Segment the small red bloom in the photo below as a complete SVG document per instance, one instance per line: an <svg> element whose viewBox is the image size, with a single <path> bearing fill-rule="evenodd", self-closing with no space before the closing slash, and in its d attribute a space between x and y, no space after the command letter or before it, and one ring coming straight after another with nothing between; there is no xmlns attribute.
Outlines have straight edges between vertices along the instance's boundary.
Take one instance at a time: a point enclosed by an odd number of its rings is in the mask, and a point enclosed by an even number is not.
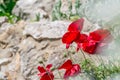
<svg viewBox="0 0 120 80"><path fill-rule="evenodd" d="M99 29L90 33L87 40L88 40L88 41L84 43L83 41L82 45L82 49L86 52L90 54L94 54L95 53L97 48L99 47L99 48L104 46L108 44L108 43L111 39L111 35L109 31L105 29ZM109 40L109 41L108 42L108 40Z"/></svg>
<svg viewBox="0 0 120 80"><path fill-rule="evenodd" d="M80 31L81 31L83 27L84 19L82 18L80 19L79 19L71 23L68 28L68 32L65 33L62 38L62 42L66 44L66 48L68 49L70 45L71 44L73 44L71 43L75 41L78 40L76 39L80 37Z"/></svg>
<svg viewBox="0 0 120 80"><path fill-rule="evenodd" d="M45 67L38 66L38 69L40 73L37 75L41 76L41 79L39 80L53 80L54 78L54 76L51 70L50 69L52 66L52 64L50 64L46 66L46 69L43 68Z"/></svg>
<svg viewBox="0 0 120 80"><path fill-rule="evenodd" d="M77 64L72 64L72 61L71 60L67 60L61 67L58 68L61 69L66 69L66 71L64 75L65 80L66 79L70 77L71 75L71 77L77 75L79 72L80 74L80 66Z"/></svg>

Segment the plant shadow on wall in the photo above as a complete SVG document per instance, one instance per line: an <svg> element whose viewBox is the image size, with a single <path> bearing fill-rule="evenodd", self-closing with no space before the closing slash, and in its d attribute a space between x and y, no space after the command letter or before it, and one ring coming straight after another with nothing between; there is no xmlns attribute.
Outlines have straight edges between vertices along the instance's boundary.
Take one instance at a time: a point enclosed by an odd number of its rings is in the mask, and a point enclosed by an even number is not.
<svg viewBox="0 0 120 80"><path fill-rule="evenodd" d="M1 0L0 3L0 16L6 16L8 19L10 23L14 23L15 19L17 22L19 19L19 17L18 17L13 14L12 15L12 11L17 1L18 0Z"/></svg>
<svg viewBox="0 0 120 80"><path fill-rule="evenodd" d="M75 2L72 2L72 0L67 0L67 4L70 4L68 6L68 10L64 13L61 11L62 5L63 4L61 0L57 0L59 1L55 3L57 4L55 4L52 12L52 18L53 22L55 20L64 20L62 19L68 20L72 20L72 21L80 18L79 12L78 11L81 5L80 0L75 0ZM74 13L73 10L72 12L73 8L75 8ZM74 5L73 6L73 4L74 4Z"/></svg>
<svg viewBox="0 0 120 80"><path fill-rule="evenodd" d="M69 57L62 65L57 68L51 69L52 65L53 64L48 64L46 68L44 64L42 61L43 66L38 66L39 73L38 76L40 76L40 80L51 80L58 79L55 74L54 76L53 70L58 70L58 73L60 77L59 79L62 80L87 80L85 79L89 77L91 78L88 80L111 80L106 78L111 77L111 75L118 73L120 73L120 65L117 65L111 62L110 62L107 64L104 63L102 59L102 58L97 57L99 58L99 62L97 62L101 64L97 65L93 63L95 62L93 62L84 55L86 54L88 55L92 58L94 58L90 55L100 54L102 52L102 48L104 48L111 42L113 37L110 32L109 30L101 28L93 31L88 34L82 32L84 20L83 18L74 21L69 25L68 30L63 36L62 39L62 41L65 45L66 43L66 49L70 48L73 42L77 44L77 46L76 51L78 55L82 54L84 58L83 59L85 60L79 61L76 63L71 53L69 53L65 54ZM62 69L65 70L64 76L61 76L60 70ZM83 79L82 78L81 74L87 74L86 78ZM100 48L101 52L97 52L97 49ZM78 52L79 50L80 52L80 53Z"/></svg>

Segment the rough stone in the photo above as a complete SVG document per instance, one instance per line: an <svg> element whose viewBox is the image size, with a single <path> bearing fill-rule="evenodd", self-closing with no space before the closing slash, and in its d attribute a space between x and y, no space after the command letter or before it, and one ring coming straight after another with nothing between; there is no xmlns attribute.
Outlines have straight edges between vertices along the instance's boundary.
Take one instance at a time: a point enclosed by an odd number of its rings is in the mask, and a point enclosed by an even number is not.
<svg viewBox="0 0 120 80"><path fill-rule="evenodd" d="M4 32L9 29L9 28L13 26L12 24L6 22L2 24L0 28L0 34Z"/></svg>
<svg viewBox="0 0 120 80"><path fill-rule="evenodd" d="M46 22L40 21L42 22L35 22L27 24L23 33L25 35L30 35L34 38L38 40L44 39L48 38L46 39L60 39L65 32L67 31L67 27L69 23L70 22L58 21L50 22Z"/></svg>
<svg viewBox="0 0 120 80"><path fill-rule="evenodd" d="M8 64L11 60L11 58L1 58L0 61L0 66L3 65Z"/></svg>
<svg viewBox="0 0 120 80"><path fill-rule="evenodd" d="M0 17L0 26L4 23L8 21L7 17Z"/></svg>
<svg viewBox="0 0 120 80"><path fill-rule="evenodd" d="M16 4L16 5L13 10L13 14L17 15L18 16L19 16L25 20L31 20L29 21L34 20L36 20L38 16L41 20L41 18L47 18L50 16L48 14L52 11L52 7L54 3L54 0L45 0L47 1L41 0L33 0L35 1L31 0L27 0L25 1L23 0L19 0Z"/></svg>
<svg viewBox="0 0 120 80"><path fill-rule="evenodd" d="M65 48L65 44L62 43L61 38L63 35L67 30L67 28L70 23L71 22L65 21L55 21L53 22L49 21L31 22L27 22L21 21L17 23L10 27L2 28L0 28L0 30L3 29L3 32L0 34L0 41L8 44L4 47L0 46L0 52L1 50L0 59L0 71L5 74L6 74L8 80L39 80L39 78L37 75L38 72L37 67L38 65L43 66L49 64L53 64L53 68L56 68L60 66L66 59L70 59L70 56L68 56L68 53L71 54L72 58L74 59L75 63L78 63L84 59L84 57L81 52L76 53L76 49L73 47L76 47L76 45L72 47L72 44L71 46L67 51ZM115 43L118 41L115 41L108 46L110 46L114 47L115 50L112 49L112 52L110 49L112 48L109 48L110 53L108 57L108 54L104 54L87 55L89 54L85 53L86 58L88 58L97 63L95 64L100 64L100 57L102 57L105 62L107 62L113 58L110 57L116 57L114 58L117 59L116 56L120 55L118 54L111 55L113 50L113 52L117 49L119 50L119 43ZM90 30L86 27L92 24L88 24L83 30L87 32ZM58 71L55 70L54 72L59 78ZM115 64L116 64L115 60L113 60ZM83 79L82 76L81 74L81 79ZM86 22L83 24L87 24L87 22ZM63 76L63 71L61 71L62 73ZM75 80L75 79L76 78L72 79ZM1 37L2 36L3 34L3 37ZM120 52L120 51L119 51L116 52Z"/></svg>
<svg viewBox="0 0 120 80"><path fill-rule="evenodd" d="M0 58L8 58L12 56L12 52L11 49L0 49L1 53L0 51Z"/></svg>
<svg viewBox="0 0 120 80"><path fill-rule="evenodd" d="M0 72L0 78L1 80L5 79L6 74L2 72Z"/></svg>

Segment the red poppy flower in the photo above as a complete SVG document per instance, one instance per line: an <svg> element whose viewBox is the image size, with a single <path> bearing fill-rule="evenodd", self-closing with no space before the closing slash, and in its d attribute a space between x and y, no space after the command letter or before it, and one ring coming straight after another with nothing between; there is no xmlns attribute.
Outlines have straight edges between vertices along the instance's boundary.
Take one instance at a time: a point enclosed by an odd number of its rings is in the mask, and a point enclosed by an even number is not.
<svg viewBox="0 0 120 80"><path fill-rule="evenodd" d="M74 42L78 37L79 39L80 33L81 29L82 31L84 19L82 18L80 19L75 21L70 24L68 28L68 32L65 33L62 38L62 42L66 44L66 48L68 49L70 45L70 43L71 45L73 41Z"/></svg>
<svg viewBox="0 0 120 80"><path fill-rule="evenodd" d="M104 46L108 44L109 41L107 40L111 40L111 36L110 38L111 35L109 31L105 29L99 29L90 33L88 39L87 38L88 41L84 43L82 43L82 49L86 52L90 54L94 54L96 51L98 47L99 47L99 48Z"/></svg>
<svg viewBox="0 0 120 80"><path fill-rule="evenodd" d="M66 44L66 48L68 49L71 43L72 44L74 42L76 42L77 46L77 51L81 48L86 52L92 54L94 54L95 53L97 48L100 47L102 47L106 45L110 42L112 37L109 31L105 29L99 29L90 33L88 37L86 34L82 34L80 33L83 27L84 19L82 18L80 19L75 21L70 24L68 28L68 32L65 33L62 38L62 42Z"/></svg>
<svg viewBox="0 0 120 80"><path fill-rule="evenodd" d="M50 69L52 66L52 64L50 64L46 66L46 69L43 68L45 67L38 66L38 69L40 73L37 75L41 76L41 79L39 80L53 80L54 78L54 76L51 70Z"/></svg>
<svg viewBox="0 0 120 80"><path fill-rule="evenodd" d="M61 67L58 68L61 69L66 69L66 71L64 75L65 80L66 79L70 77L71 75L71 77L77 75L79 72L80 74L80 66L77 64L72 64L72 61L71 60L67 60Z"/></svg>

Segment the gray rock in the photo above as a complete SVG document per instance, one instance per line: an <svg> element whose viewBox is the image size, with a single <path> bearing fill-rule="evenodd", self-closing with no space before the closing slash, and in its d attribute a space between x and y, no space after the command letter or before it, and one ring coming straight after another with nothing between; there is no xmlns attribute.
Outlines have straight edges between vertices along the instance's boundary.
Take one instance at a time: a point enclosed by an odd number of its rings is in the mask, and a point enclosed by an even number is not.
<svg viewBox="0 0 120 80"><path fill-rule="evenodd" d="M3 65L8 64L11 60L11 58L1 58L0 61L0 66Z"/></svg>
<svg viewBox="0 0 120 80"><path fill-rule="evenodd" d="M0 72L0 79L3 80L7 80L5 78L6 74L2 72Z"/></svg>
<svg viewBox="0 0 120 80"><path fill-rule="evenodd" d="M0 17L0 26L4 23L8 21L7 17Z"/></svg>
<svg viewBox="0 0 120 80"><path fill-rule="evenodd" d="M11 49L0 49L1 53L0 51L0 58L7 58L12 57L12 53Z"/></svg>
<svg viewBox="0 0 120 80"><path fill-rule="evenodd" d="M26 79L30 79L31 80L33 79L38 80L35 78L38 78L36 74L37 70L35 69L37 69L37 65L39 64L37 59L39 59L39 52L35 49L36 43L32 38L28 38L28 39L23 40L18 46L21 48L19 49L21 61L19 62L21 62L20 66L21 64L21 68L20 72L24 75L22 76Z"/></svg>
<svg viewBox="0 0 120 80"><path fill-rule="evenodd" d="M12 24L6 22L2 24L0 28L0 34L4 32L9 29L9 28L13 26Z"/></svg>
<svg viewBox="0 0 120 80"><path fill-rule="evenodd" d="M60 46L58 46L58 48L55 49L54 51L50 54L50 56L48 57L48 60L47 60L46 64L52 64L56 68L59 67L61 63L65 61L64 52L65 52L65 48L64 45L60 45ZM57 46L56 46L57 47ZM59 49L58 49L59 48Z"/></svg>
<svg viewBox="0 0 120 80"><path fill-rule="evenodd" d="M9 78L12 80L16 79L21 80L21 79L24 80L28 79L29 80L38 80L39 78L37 75L38 71L37 70L37 66L40 65L42 66L44 64L39 64L40 61L43 61L46 66L48 62L49 63L55 63L52 65L58 65L58 67L60 63L63 62L64 58L63 60L61 56L59 59L59 57L60 53L62 57L62 51L63 50L57 51L57 50L61 44L61 43L60 39L67 29L69 22L58 21L54 22L49 22L45 21L44 24L41 20L41 22L36 22L24 24L23 22L18 23L12 26L13 27L0 28L1 31L2 29L0 36L2 36L0 40L4 42L5 41L7 41L7 46L2 49L0 49L1 52L0 57L1 58L0 63L1 68L0 71L5 72L7 72L7 78ZM26 35L30 35L32 36L25 37L21 34L26 32L24 31L28 31L27 30L30 31L25 34ZM50 60L54 57L56 57L55 60ZM38 34L43 34L39 36L37 36L35 35ZM55 62L56 60L56 59L60 62ZM9 57L11 58L9 61ZM10 75L13 74L14 76ZM48 32L47 34L45 33ZM44 40L39 40L42 39ZM31 32L32 30L32 34ZM62 46L61 48L63 48ZM54 44L55 43L57 44ZM3 59L4 58L6 59ZM62 60L59 60L60 59Z"/></svg>
<svg viewBox="0 0 120 80"><path fill-rule="evenodd" d="M44 22L43 21L39 22L35 22L27 24L24 31L23 32L24 35L30 35L34 38L38 40L44 39L48 38L46 39L60 39L62 36L67 30L67 29L69 22L61 21L48 22Z"/></svg>
<svg viewBox="0 0 120 80"><path fill-rule="evenodd" d="M54 3L54 0L45 0L47 1L41 0L29 0L23 1L25 0L19 0L13 10L13 14L14 14L21 17L22 18L26 20L31 20L29 21L34 20L36 20L37 17L41 18L39 19L44 18L48 18L48 14L52 11L52 7Z"/></svg>

